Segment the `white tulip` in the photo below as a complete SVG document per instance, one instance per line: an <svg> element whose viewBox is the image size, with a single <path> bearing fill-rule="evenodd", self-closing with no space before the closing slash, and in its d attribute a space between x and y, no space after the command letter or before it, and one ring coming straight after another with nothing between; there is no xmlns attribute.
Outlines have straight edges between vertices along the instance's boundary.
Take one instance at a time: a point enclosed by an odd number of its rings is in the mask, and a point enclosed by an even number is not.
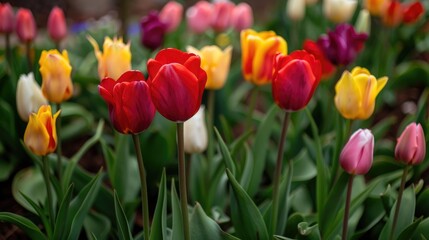
<svg viewBox="0 0 429 240"><path fill-rule="evenodd" d="M40 87L35 80L34 75L31 71L29 74L25 75L25 74L21 75L18 81L17 86L16 100L17 108L18 113L22 120L28 122L31 113L36 113L41 105L45 105L49 103L48 102L45 97L44 97Z"/></svg>
<svg viewBox="0 0 429 240"><path fill-rule="evenodd" d="M370 14L368 10L366 9L362 9L359 14L356 22L355 25L356 32L361 33L365 33L369 35L370 34L371 24Z"/></svg>
<svg viewBox="0 0 429 240"><path fill-rule="evenodd" d="M205 120L204 108L202 105L199 110L193 117L188 120L184 122L184 149L186 153L200 153L206 150L208 142L208 137L206 125Z"/></svg>
<svg viewBox="0 0 429 240"><path fill-rule="evenodd" d="M349 21L353 15L357 6L357 0L324 0L324 4L323 7L325 16L330 20L335 23L343 23Z"/></svg>
<svg viewBox="0 0 429 240"><path fill-rule="evenodd" d="M291 19L295 21L299 21L303 19L305 15L305 11L306 3L304 0L288 0L287 4L286 9L287 16Z"/></svg>

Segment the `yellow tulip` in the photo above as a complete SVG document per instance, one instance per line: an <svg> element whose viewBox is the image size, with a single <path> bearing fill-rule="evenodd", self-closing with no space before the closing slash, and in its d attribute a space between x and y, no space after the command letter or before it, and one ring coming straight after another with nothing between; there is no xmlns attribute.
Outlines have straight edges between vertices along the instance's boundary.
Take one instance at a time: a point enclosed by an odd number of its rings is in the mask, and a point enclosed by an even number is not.
<svg viewBox="0 0 429 240"><path fill-rule="evenodd" d="M187 51L195 54L201 57L201 67L207 74L207 81L205 87L207 89L215 90L219 89L223 87L226 81L229 72L232 52L232 47L228 46L223 52L219 47L213 45L211 46L206 46L199 50L194 48L190 46L187 47Z"/></svg>
<svg viewBox="0 0 429 240"><path fill-rule="evenodd" d="M343 73L341 78L337 83L335 87L336 94L335 97L335 104L338 110L344 118L351 119L366 119L370 117L374 110L376 97L386 84L388 80L387 76L376 79L367 69L359 67L355 67L350 74L347 70Z"/></svg>
<svg viewBox="0 0 429 240"><path fill-rule="evenodd" d="M130 43L124 44L122 38L116 39L117 38L112 39L108 37L105 37L103 48L103 52L101 52L97 43L92 37L88 36L88 39L92 45L94 49L96 57L98 61L98 71L100 79L107 77L112 78L116 80L125 72L131 70L131 60Z"/></svg>
<svg viewBox="0 0 429 240"><path fill-rule="evenodd" d="M33 113L30 116L28 124L24 134L24 142L27 147L35 154L41 156L46 155L55 151L57 144L56 121L57 118L60 113L60 110L52 116L51 107L48 105L42 105L38 110L37 114Z"/></svg>
<svg viewBox="0 0 429 240"><path fill-rule="evenodd" d="M257 32L251 29L241 31L242 64L242 70L245 79L257 85L263 85L271 82L274 70L274 56L278 53L287 54L287 42L281 37L276 35L276 33L272 31Z"/></svg>
<svg viewBox="0 0 429 240"><path fill-rule="evenodd" d="M43 51L39 60L40 70L42 78L42 87L41 87L43 95L50 101L56 103L60 103L68 99L72 96L73 90L73 86L71 80L71 72L72 68L69 61L68 55L66 50L63 50L61 55L58 50L50 50L48 51Z"/></svg>

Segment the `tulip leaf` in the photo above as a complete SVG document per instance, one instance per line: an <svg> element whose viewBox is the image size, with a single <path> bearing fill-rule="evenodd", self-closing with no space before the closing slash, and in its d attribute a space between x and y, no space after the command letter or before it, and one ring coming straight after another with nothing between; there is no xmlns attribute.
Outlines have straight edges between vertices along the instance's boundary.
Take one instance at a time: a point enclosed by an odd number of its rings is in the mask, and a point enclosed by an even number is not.
<svg viewBox="0 0 429 240"><path fill-rule="evenodd" d="M116 191L114 191L114 200L115 212L117 227L119 231L118 235L120 240L129 240L133 239L126 215L120 201Z"/></svg>
<svg viewBox="0 0 429 240"><path fill-rule="evenodd" d="M429 235L429 218L424 218L426 219L423 219L417 227L417 228L413 235L410 239L415 240L419 240L426 239L421 236L425 236L428 237Z"/></svg>
<svg viewBox="0 0 429 240"><path fill-rule="evenodd" d="M254 165L254 161L251 149L250 148L247 144L245 144L246 156L244 166L241 177L240 182L244 189L247 189L250 183L252 177L251 173L252 175Z"/></svg>
<svg viewBox="0 0 429 240"><path fill-rule="evenodd" d="M68 140L91 129L94 119L93 114L92 114L79 104L70 102L65 102L61 104L61 120L68 123L61 126L61 140Z"/></svg>
<svg viewBox="0 0 429 240"><path fill-rule="evenodd" d="M84 222L84 228L88 239L95 237L95 239L106 240L108 239L108 236L111 231L111 221L105 216L95 211L90 211L86 216Z"/></svg>
<svg viewBox="0 0 429 240"><path fill-rule="evenodd" d="M54 238L52 239L63 239L66 237L70 230L70 225L67 225L67 220L69 212L69 205L71 200L74 187L74 186L75 185L71 184L70 185L62 199L60 204L56 218L55 226L54 231Z"/></svg>
<svg viewBox="0 0 429 240"><path fill-rule="evenodd" d="M260 211L251 198L246 192L240 185L234 177L234 176L229 169L226 169L227 175L232 188L231 197L231 215L232 221L234 225L236 233L241 239L252 240L266 240L270 239L268 233L266 225Z"/></svg>
<svg viewBox="0 0 429 240"><path fill-rule="evenodd" d="M279 110L279 108L274 104L269 110L267 114L266 114L258 128L255 138L255 141L252 148L253 149L254 165L251 179L247 191L250 196L254 196L259 188L259 186L261 181L264 168L265 168L266 158L268 152L267 150L272 129L273 129L275 118Z"/></svg>
<svg viewBox="0 0 429 240"><path fill-rule="evenodd" d="M174 180L172 180L171 194L172 212L172 239L170 240L184 240L184 232L182 218L181 207L179 198L177 194L174 182Z"/></svg>
<svg viewBox="0 0 429 240"><path fill-rule="evenodd" d="M22 193L21 193L22 195L25 199L33 208L36 212L38 216L42 222L45 228L46 233L48 238L52 238L52 227L48 218L45 211L47 209L44 209L33 201L31 198Z"/></svg>
<svg viewBox="0 0 429 240"><path fill-rule="evenodd" d="M423 219L424 218L420 217L407 227L401 232L397 239L400 240L409 240L413 236L417 229L420 223L421 223Z"/></svg>
<svg viewBox="0 0 429 240"><path fill-rule="evenodd" d="M162 174L160 185L157 202L152 222L150 236L150 240L162 240L160 239L166 240L167 238L167 197L166 176L165 169Z"/></svg>
<svg viewBox="0 0 429 240"><path fill-rule="evenodd" d="M13 213L5 212L0 212L0 222L8 222L13 224L17 226L27 234L31 239L36 240L44 240L48 239L40 230L35 224L28 219L22 216Z"/></svg>
<svg viewBox="0 0 429 240"><path fill-rule="evenodd" d="M217 136L220 148L223 158L226 168L232 169L231 170L234 175L235 173L236 175L236 167L231 157L231 155L226 145L216 127L214 127L214 129L216 136Z"/></svg>

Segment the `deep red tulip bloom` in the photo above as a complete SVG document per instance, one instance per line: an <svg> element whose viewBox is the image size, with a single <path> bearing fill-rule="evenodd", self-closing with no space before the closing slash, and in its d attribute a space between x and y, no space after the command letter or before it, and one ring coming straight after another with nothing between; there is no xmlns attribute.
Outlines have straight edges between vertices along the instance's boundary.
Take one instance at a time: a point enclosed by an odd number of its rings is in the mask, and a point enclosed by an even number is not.
<svg viewBox="0 0 429 240"><path fill-rule="evenodd" d="M142 45L152 50L159 48L163 44L166 31L167 31L168 26L166 23L162 22L159 16L159 12L153 11L146 16L142 18L141 23L141 41Z"/></svg>
<svg viewBox="0 0 429 240"><path fill-rule="evenodd" d="M404 10L403 17L403 22L407 24L411 24L415 22L420 19L423 15L425 11L423 4L419 1L403 5Z"/></svg>
<svg viewBox="0 0 429 240"><path fill-rule="evenodd" d="M53 41L58 42L59 42L66 37L67 33L67 27L65 17L62 9L58 7L54 7L51 11L48 19L48 23L47 26L49 35Z"/></svg>
<svg viewBox="0 0 429 240"><path fill-rule="evenodd" d="M17 13L16 18L16 32L21 42L24 43L30 42L34 40L36 36L37 32L36 25L34 18L31 11L29 9L21 8L20 8Z"/></svg>
<svg viewBox="0 0 429 240"><path fill-rule="evenodd" d="M107 77L103 79L98 87L100 95L106 102L108 106L110 119L115 129L119 132L125 134L136 134L143 131L149 127L155 115L156 110L153 104L150 96L149 87L142 73L138 71L127 71L116 80Z"/></svg>
<svg viewBox="0 0 429 240"><path fill-rule="evenodd" d="M319 47L316 42L315 42L311 40L305 40L303 45L303 49L308 52L312 54L314 57L320 61L322 69L322 79L326 79L332 76L335 71L335 67L325 55L321 49Z"/></svg>
<svg viewBox="0 0 429 240"><path fill-rule="evenodd" d="M0 33L5 33L9 34L13 32L14 28L14 15L13 10L10 4L9 3L1 4L0 2Z"/></svg>
<svg viewBox="0 0 429 240"><path fill-rule="evenodd" d="M149 77L150 92L155 106L159 113L169 120L176 122L184 122L193 116L199 109L207 78L206 72L200 67L201 63L200 57L194 54L183 52L177 49L171 48L161 50L154 59L149 59L147 66Z"/></svg>
<svg viewBox="0 0 429 240"><path fill-rule="evenodd" d="M287 111L296 111L302 109L307 105L320 81L321 75L321 66L320 61L316 59L313 55L303 50L299 50L291 53L290 55L277 54L275 61L275 69L274 78L272 82L272 92L274 100L279 107Z"/></svg>

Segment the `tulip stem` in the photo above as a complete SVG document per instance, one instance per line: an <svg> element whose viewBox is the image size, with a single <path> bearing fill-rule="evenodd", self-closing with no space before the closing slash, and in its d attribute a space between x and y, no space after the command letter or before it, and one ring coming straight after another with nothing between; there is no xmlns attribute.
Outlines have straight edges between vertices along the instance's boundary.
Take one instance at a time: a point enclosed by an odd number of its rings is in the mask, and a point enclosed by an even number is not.
<svg viewBox="0 0 429 240"><path fill-rule="evenodd" d="M10 35L11 34L7 33L5 35L5 40L6 54L7 62L9 67L11 68L12 64L11 58L11 54L10 39Z"/></svg>
<svg viewBox="0 0 429 240"><path fill-rule="evenodd" d="M351 196L353 184L354 176L353 174L349 176L348 184L347 188L345 208L343 221L342 236L342 240L346 240L347 239L348 225L349 216L350 208Z"/></svg>
<svg viewBox="0 0 429 240"><path fill-rule="evenodd" d="M290 114L291 113L286 111L284 116L283 123L280 140L278 148L278 152L275 171L274 176L273 187L272 204L271 227L271 235L276 234L277 223L279 203L279 187L281 175L283 158L283 152L285 140L289 122Z"/></svg>
<svg viewBox="0 0 429 240"><path fill-rule="evenodd" d="M403 171L400 188L398 193L398 197L395 210L393 222L392 221L392 226L390 236L390 240L394 239L394 236L398 218L399 214L402 197L406 181L407 176L409 169L409 165L406 165Z"/></svg>
<svg viewBox="0 0 429 240"><path fill-rule="evenodd" d="M47 156L42 156L43 172L43 177L45 182L47 195L47 203L49 218L52 227L53 226L54 226L55 221L54 217L53 204L51 188L50 183L50 169L48 160Z"/></svg>
<svg viewBox="0 0 429 240"><path fill-rule="evenodd" d="M251 91L250 95L249 106L247 117L244 128L244 131L246 131L252 128L253 113L254 111L255 110L257 97L259 93L259 88L258 86L254 86Z"/></svg>
<svg viewBox="0 0 429 240"><path fill-rule="evenodd" d="M187 200L186 174L186 166L184 156L185 158L184 151L184 123L180 121L177 125L178 152L179 166L179 177L180 193L180 197L182 214L182 218L184 230L184 239L186 240L190 240L189 225L188 215Z"/></svg>
<svg viewBox="0 0 429 240"><path fill-rule="evenodd" d="M61 181L62 173L62 153L61 134L61 118L60 115L57 119L57 141L57 147L56 151L57 155L57 168L58 180ZM61 110L61 104L59 103L55 105L57 106L57 112Z"/></svg>
<svg viewBox="0 0 429 240"><path fill-rule="evenodd" d="M31 72L32 72L32 68L33 62L32 64L31 49L31 41L28 41L25 45L26 50L26 54L28 67L28 71Z"/></svg>
<svg viewBox="0 0 429 240"><path fill-rule="evenodd" d="M133 138L134 146L137 158L137 159L139 170L140 179L141 187L142 210L143 222L144 234L145 238L143 239L149 239L150 233L149 214L148 199L147 186L146 179L146 175L140 144L140 139L138 135L134 134L132 136Z"/></svg>
<svg viewBox="0 0 429 240"><path fill-rule="evenodd" d="M208 114L207 118L208 132L208 140L209 138L208 145L207 154L208 158L208 162L211 163L214 155L214 140L213 136L214 116L214 110L215 104L214 106L215 100L215 91L213 90L208 90L208 102L207 100L208 108Z"/></svg>

